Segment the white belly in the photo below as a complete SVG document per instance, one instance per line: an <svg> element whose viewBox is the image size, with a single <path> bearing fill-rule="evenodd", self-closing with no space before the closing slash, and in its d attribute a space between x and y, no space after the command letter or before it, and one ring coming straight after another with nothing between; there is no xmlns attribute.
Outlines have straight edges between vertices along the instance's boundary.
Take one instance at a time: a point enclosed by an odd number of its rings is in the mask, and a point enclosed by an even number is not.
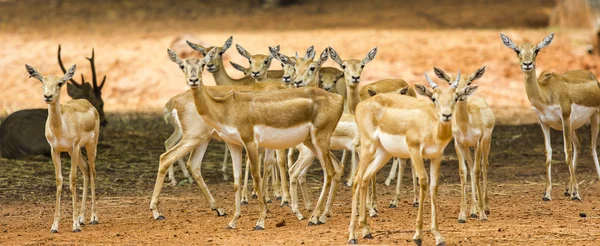
<svg viewBox="0 0 600 246"><path fill-rule="evenodd" d="M453 128L453 135L456 140L460 143L469 146L475 146L481 137L481 130L479 129L469 129L465 132L462 132L458 127L454 127L456 128Z"/></svg>
<svg viewBox="0 0 600 246"><path fill-rule="evenodd" d="M560 106L556 105L540 105L536 107L532 107L540 119L540 121L549 125L553 128L557 130L562 130L562 112ZM586 124L590 122L590 117L599 110L597 108L587 107L574 104L571 107L571 123L573 129L577 129Z"/></svg>
<svg viewBox="0 0 600 246"><path fill-rule="evenodd" d="M243 140L242 142L241 136L239 132L236 128L231 127L222 125L219 125L217 129L216 127L215 129L219 137L225 142L237 145L243 145Z"/></svg>
<svg viewBox="0 0 600 246"><path fill-rule="evenodd" d="M376 129L376 133L379 137L380 142L383 148L389 153L393 156L403 158L409 158L410 156L408 148L406 141L406 135L396 135L384 133Z"/></svg>
<svg viewBox="0 0 600 246"><path fill-rule="evenodd" d="M284 149L294 147L299 144L305 141L309 136L310 130L313 124L307 123L290 128L278 128L270 127L262 125L258 125L254 126L254 135L255 141L258 141L259 146L270 149Z"/></svg>

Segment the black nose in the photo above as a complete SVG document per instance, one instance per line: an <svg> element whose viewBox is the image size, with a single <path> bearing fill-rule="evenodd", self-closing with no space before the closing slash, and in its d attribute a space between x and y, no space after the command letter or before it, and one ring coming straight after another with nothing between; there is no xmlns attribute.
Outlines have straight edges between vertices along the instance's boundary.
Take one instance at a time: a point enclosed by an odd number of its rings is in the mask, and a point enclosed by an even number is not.
<svg viewBox="0 0 600 246"><path fill-rule="evenodd" d="M255 76L259 74L259 72L252 72L252 75L256 75Z"/></svg>
<svg viewBox="0 0 600 246"><path fill-rule="evenodd" d="M193 83L196 83L200 80L197 78L190 78L189 81Z"/></svg>
<svg viewBox="0 0 600 246"><path fill-rule="evenodd" d="M99 124L103 127L107 126L108 124L109 123L105 120L103 121Z"/></svg>
<svg viewBox="0 0 600 246"><path fill-rule="evenodd" d="M452 115L453 114L441 114L446 118L450 118Z"/></svg>
<svg viewBox="0 0 600 246"><path fill-rule="evenodd" d="M532 65L532 62L523 62L523 65L529 66Z"/></svg>
<svg viewBox="0 0 600 246"><path fill-rule="evenodd" d="M290 76L284 76L281 78L285 81L289 81L290 80Z"/></svg>
<svg viewBox="0 0 600 246"><path fill-rule="evenodd" d="M47 101L49 101L52 97L52 95L44 95L44 99Z"/></svg>
<svg viewBox="0 0 600 246"><path fill-rule="evenodd" d="M360 78L360 76L352 76L352 79L357 80L361 79Z"/></svg>

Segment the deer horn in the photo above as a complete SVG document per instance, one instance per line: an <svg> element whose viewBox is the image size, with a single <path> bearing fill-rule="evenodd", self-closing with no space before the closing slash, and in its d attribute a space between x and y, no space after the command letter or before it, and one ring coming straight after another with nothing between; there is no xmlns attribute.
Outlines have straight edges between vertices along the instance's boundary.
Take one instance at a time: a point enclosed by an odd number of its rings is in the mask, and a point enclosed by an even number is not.
<svg viewBox="0 0 600 246"><path fill-rule="evenodd" d="M67 72L65 68L61 59L61 46L59 43L58 50L58 62L61 69L63 73L65 73ZM77 83L74 79L71 78L69 81L74 85L79 88L83 85L84 81L82 80L81 84Z"/></svg>
<svg viewBox="0 0 600 246"><path fill-rule="evenodd" d="M432 88L433 89L434 89L438 87L437 83L436 83L432 80L431 79L427 74L428 73L424 73L425 77L429 84Z"/></svg>
<svg viewBox="0 0 600 246"><path fill-rule="evenodd" d="M454 82L451 84L451 88L452 87L456 89L458 85L461 75L460 73L460 69L459 69L456 77Z"/></svg>

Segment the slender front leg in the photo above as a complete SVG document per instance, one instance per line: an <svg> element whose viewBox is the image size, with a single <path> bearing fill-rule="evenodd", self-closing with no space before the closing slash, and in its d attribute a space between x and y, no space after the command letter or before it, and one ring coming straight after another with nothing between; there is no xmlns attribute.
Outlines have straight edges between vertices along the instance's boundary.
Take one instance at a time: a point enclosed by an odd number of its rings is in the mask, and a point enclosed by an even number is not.
<svg viewBox="0 0 600 246"><path fill-rule="evenodd" d="M76 188L77 172L77 168L79 164L80 154L81 149L79 145L74 145L71 154L71 166L69 178L70 184L69 188L70 188L72 199L72 205L73 209L72 214L73 223L72 230L74 232L81 232L80 224L79 219L79 215L77 209L77 192Z"/></svg>
<svg viewBox="0 0 600 246"><path fill-rule="evenodd" d="M242 146L230 144L227 144L229 149L232 157L234 182L235 210L234 215L232 219L228 224L228 229L236 228L238 220L241 214L241 196L240 192L241 178L242 152ZM256 149L252 149L255 151L253 154L258 154ZM257 172L256 167L252 172ZM261 202L262 200L258 201Z"/></svg>
<svg viewBox="0 0 600 246"><path fill-rule="evenodd" d="M489 156L491 145L491 132L489 136L484 137L484 140L482 146L483 161L482 166L483 187L483 191L484 211L488 216L490 213L489 201L488 194L488 182L487 178L489 165Z"/></svg>
<svg viewBox="0 0 600 246"><path fill-rule="evenodd" d="M171 136L164 142L166 151L167 151L177 144L181 139L182 138L182 134L181 129L177 126L175 126L175 130ZM171 186L175 186L177 185L177 181L174 174L174 170L173 166L169 166L168 171L168 177ZM185 168L185 165L181 159L178 159L177 161L182 169ZM184 171L187 172L187 170Z"/></svg>
<svg viewBox="0 0 600 246"><path fill-rule="evenodd" d="M477 192L477 201L479 216L480 220L487 220L487 216L484 211L483 190L481 186L481 181L479 177L479 176L481 172L482 148L481 143L479 141L475 147L475 158L474 167L471 176L472 180L475 180L476 189L473 189L473 192Z"/></svg>
<svg viewBox="0 0 600 246"><path fill-rule="evenodd" d="M570 178L569 182L569 186L571 189L571 199L574 200L581 200L581 199L578 193L578 188L576 176L574 171L574 167L572 166L573 160L573 147L572 130L570 116L570 105L568 111L563 113L562 119L563 133L564 144L565 160L566 163L569 168Z"/></svg>
<svg viewBox="0 0 600 246"><path fill-rule="evenodd" d="M551 175L552 155L552 151L550 135L550 126L540 121L540 124L544 135L544 139L546 159L546 187L545 192L543 198L544 201L550 201L551 199L552 183Z"/></svg>
<svg viewBox="0 0 600 246"><path fill-rule="evenodd" d="M89 166L81 154L80 153L79 163L78 161L78 166L82 173L83 179L83 191L81 205L79 212L78 220L80 225L85 225L86 202L87 194L88 194L89 180L90 177L89 172Z"/></svg>
<svg viewBox="0 0 600 246"><path fill-rule="evenodd" d="M208 146L209 141L204 141L206 142L201 143L197 148L192 151L188 160L186 169L190 170L194 179L196 180L196 183L208 201L212 210L217 212L217 216L225 216L226 214L225 210L219 206L214 198L210 192L203 178L201 170L201 166L204 155Z"/></svg>
<svg viewBox="0 0 600 246"><path fill-rule="evenodd" d="M352 185L354 179L355 174L356 175L358 161L357 163L356 158L357 153L354 151L351 152L352 156L352 160L350 173L348 174L348 178L346 184L348 186L352 186Z"/></svg>
<svg viewBox="0 0 600 246"><path fill-rule="evenodd" d="M431 205L431 232L434 236L436 241L436 245L445 245L445 241L443 237L438 228L437 219L437 202L438 184L438 180L440 171L441 161L441 156L435 159L431 159L430 165L431 187L430 185Z"/></svg>
<svg viewBox="0 0 600 246"><path fill-rule="evenodd" d="M461 195L460 210L458 218L458 223L466 223L466 211L467 207L466 196L467 198L466 189L466 184L468 172L464 157L465 155L465 149L455 138L454 144L456 152L458 159L459 169L459 173L461 184ZM468 147L466 147L466 151L468 151Z"/></svg>
<svg viewBox="0 0 600 246"><path fill-rule="evenodd" d="M318 200L314 210L308 223L309 226L321 224L319 222L319 218L325 204L325 197L330 189L331 185L331 180L334 172L331 162L329 158L329 150L327 149L323 150L316 146L310 141L305 141L304 144L314 153L312 154L317 156L321 165L323 172L324 180L322 189ZM327 152L326 158L323 152ZM327 160L324 159L327 158Z"/></svg>
<svg viewBox="0 0 600 246"><path fill-rule="evenodd" d="M411 161L411 169L413 188L413 199L412 206L414 207L418 207L419 203L418 198L419 187L417 181L418 183L418 179L417 174L414 165Z"/></svg>
<svg viewBox="0 0 600 246"><path fill-rule="evenodd" d="M261 175L260 175L258 146L253 142L249 141L245 143L246 152L250 160L250 169L253 180L255 184L255 188L259 204L259 218L253 230L264 230L264 223L266 216L267 209L265 199L261 185L262 181ZM233 151L235 150L231 149L232 156L234 155ZM239 202L235 205L239 207ZM267 167L265 164L265 170ZM237 221L237 218L234 219Z"/></svg>
<svg viewBox="0 0 600 246"><path fill-rule="evenodd" d="M54 219L53 223L51 227L51 233L58 233L58 228L61 215L60 212L60 201L62 190L63 181L61 165L60 152L51 147L51 154L55 169L56 187L56 197L55 208Z"/></svg>
<svg viewBox="0 0 600 246"><path fill-rule="evenodd" d="M90 144L86 146L86 148L88 159L89 173L90 177L91 197L92 201L91 202L91 211L90 224L94 225L99 223L99 219L97 213L96 207L95 184L96 172L95 165L95 161L97 154L97 142Z"/></svg>
<svg viewBox="0 0 600 246"><path fill-rule="evenodd" d="M423 161L419 146L409 146L409 150L412 164L415 169L416 173L418 177L418 181L420 186L418 208L416 223L416 230L413 240L416 244L420 246L422 243L422 233L423 231L422 227L423 223L423 211L424 201L428 187L428 179L425 167Z"/></svg>
<svg viewBox="0 0 600 246"><path fill-rule="evenodd" d="M401 190L401 184L403 176L404 171L406 166L405 160L400 158L398 158L394 159L399 161L398 162L399 167L397 171L397 176L398 178L396 184L394 197L389 207L392 208L396 208L398 204Z"/></svg>
<svg viewBox="0 0 600 246"><path fill-rule="evenodd" d="M600 177L600 164L598 159L597 150L596 150L598 134L600 130L600 113L597 112L591 116L591 143L590 145L591 149L591 153L598 175L599 179Z"/></svg>
<svg viewBox="0 0 600 246"><path fill-rule="evenodd" d="M248 185L250 166L250 160L247 156L246 160L245 171L243 187L241 196L241 204L243 205L247 205L248 203Z"/></svg>
<svg viewBox="0 0 600 246"><path fill-rule="evenodd" d="M229 177L227 174L227 169L228 161L229 151L226 143L225 142L224 151L224 157L221 170L223 174L223 179L224 181L228 181Z"/></svg>
<svg viewBox="0 0 600 246"><path fill-rule="evenodd" d="M312 164L314 159L314 155L308 147L302 146L304 147L299 148L299 154L297 159L295 163L291 166L290 171L290 190L292 203L291 206L292 213L296 215L299 220L303 220L304 217L299 210L299 206L298 187L299 179L306 178L302 176L304 170L307 170ZM302 187L303 196L305 191L308 187ZM307 201L308 197L304 196L304 200Z"/></svg>
<svg viewBox="0 0 600 246"><path fill-rule="evenodd" d="M184 138L172 148L167 151L160 156L159 165L157 175L153 192L150 204L150 209L153 214L153 218L156 220L164 220L165 218L159 210L158 205L159 201L158 199L161 192L165 177L168 167L172 165L176 161L186 155L190 153L192 149L199 145L199 142L196 142L196 138Z"/></svg>
<svg viewBox="0 0 600 246"><path fill-rule="evenodd" d="M344 164L337 160L337 158L330 152L331 163L333 164L333 168L335 172L333 176L332 183L325 208L318 222L325 223L327 217L329 217L333 208L333 203L336 197L338 188L342 177L344 168Z"/></svg>
<svg viewBox="0 0 600 246"><path fill-rule="evenodd" d="M462 146L459 148L462 148L463 157L466 161L468 170L471 177L471 197L472 199L470 213L470 218L477 218L478 208L477 204L478 197L477 199L478 189L477 180L474 179L474 162L472 158L471 153L470 147L466 146Z"/></svg>
<svg viewBox="0 0 600 246"><path fill-rule="evenodd" d="M573 130L572 131L572 136L574 136L572 139L573 152L572 159L572 167L573 175L576 176L576 172L578 163L578 154L580 153L581 147L581 141L582 141L580 136L575 129ZM579 196L578 187L578 182L575 182L571 184L572 188L570 189L573 191L572 194L574 193L578 195L576 196L574 200L582 200Z"/></svg>
<svg viewBox="0 0 600 246"><path fill-rule="evenodd" d="M375 175L388 161L392 157L384 150L375 151L375 155L372 162L369 164L364 172L362 179L360 194L359 222L362 232L363 238L368 239L372 239L373 237L371 233L370 228L367 222L366 212L367 206L366 202L367 202L366 196L370 187L372 192L373 192L371 183L373 184L375 180ZM371 194L372 196L375 194Z"/></svg>
<svg viewBox="0 0 600 246"><path fill-rule="evenodd" d="M285 150L276 150L277 163L279 168L279 174L281 182L281 189L282 193L281 206L285 206L289 205L290 197L288 186L287 171L285 159Z"/></svg>
<svg viewBox="0 0 600 246"><path fill-rule="evenodd" d="M385 185L388 186L390 185L393 180L394 179L396 178L396 174L398 169L400 158L395 157L394 159L393 157L392 167L389 173L388 177L385 182Z"/></svg>

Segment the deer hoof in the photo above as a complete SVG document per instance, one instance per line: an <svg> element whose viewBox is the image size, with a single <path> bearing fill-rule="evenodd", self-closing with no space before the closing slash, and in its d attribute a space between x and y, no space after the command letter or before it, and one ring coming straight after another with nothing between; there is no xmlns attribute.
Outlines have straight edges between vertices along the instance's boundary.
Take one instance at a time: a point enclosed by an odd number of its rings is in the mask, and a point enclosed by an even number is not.
<svg viewBox="0 0 600 246"><path fill-rule="evenodd" d="M77 228L78 229L75 229L71 232L78 233L76 232L81 232L81 229Z"/></svg>
<svg viewBox="0 0 600 246"><path fill-rule="evenodd" d="M466 223L466 220L462 219L460 219L459 218L458 223Z"/></svg>
<svg viewBox="0 0 600 246"><path fill-rule="evenodd" d="M262 227L257 225L258 226L256 226L252 229L256 231L259 230L264 230L264 228Z"/></svg>
<svg viewBox="0 0 600 246"><path fill-rule="evenodd" d="M58 230L54 230L54 229L50 231L52 234L58 233Z"/></svg>
<svg viewBox="0 0 600 246"><path fill-rule="evenodd" d="M90 224L93 225L99 224L100 223L96 220L92 221L91 220ZM163 218L164 220L164 217Z"/></svg>
<svg viewBox="0 0 600 246"><path fill-rule="evenodd" d="M413 241L416 245L421 246L422 244L422 239L413 239Z"/></svg>
<svg viewBox="0 0 600 246"><path fill-rule="evenodd" d="M348 244L352 244L353 245L358 244L358 240L356 239L352 239L348 241Z"/></svg>
<svg viewBox="0 0 600 246"><path fill-rule="evenodd" d="M367 239L373 239L372 233L371 235L370 233L366 235L362 238Z"/></svg>
<svg viewBox="0 0 600 246"><path fill-rule="evenodd" d="M165 220L166 219L163 215L161 215L159 216L154 220Z"/></svg>
<svg viewBox="0 0 600 246"><path fill-rule="evenodd" d="M389 208L397 208L397 205L393 204L391 204L390 203Z"/></svg>

